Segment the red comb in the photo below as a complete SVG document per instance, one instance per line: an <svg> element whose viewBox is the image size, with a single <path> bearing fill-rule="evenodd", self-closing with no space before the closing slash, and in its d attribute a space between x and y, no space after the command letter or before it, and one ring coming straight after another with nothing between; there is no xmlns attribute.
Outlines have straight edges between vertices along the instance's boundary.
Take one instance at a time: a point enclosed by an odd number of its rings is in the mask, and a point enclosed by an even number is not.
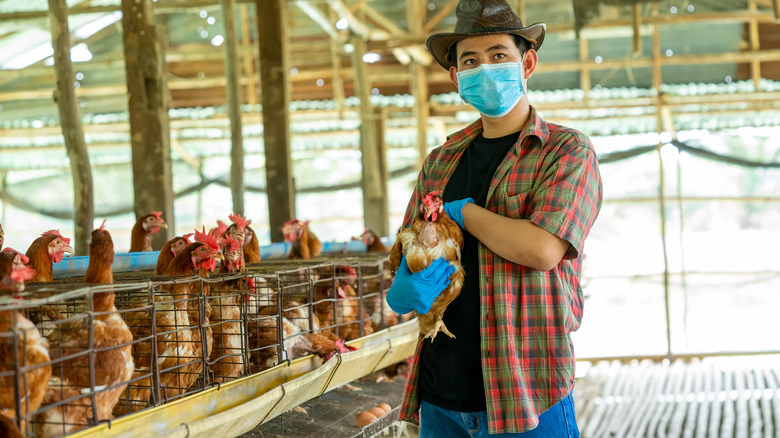
<svg viewBox="0 0 780 438"><path fill-rule="evenodd" d="M220 241L222 245L228 248L228 251L232 252L236 252L240 249L240 244L238 240L234 237L230 236L231 237L222 237Z"/></svg>
<svg viewBox="0 0 780 438"><path fill-rule="evenodd" d="M213 230L214 234L217 239L220 239L228 228L228 225L221 221L222 220L217 220L218 226L215 230Z"/></svg>
<svg viewBox="0 0 780 438"><path fill-rule="evenodd" d="M62 239L66 244L70 244L70 239L65 237L60 234L59 230L50 230L42 234L42 236L53 235L58 237Z"/></svg>
<svg viewBox="0 0 780 438"><path fill-rule="evenodd" d="M247 225L251 224L251 220L247 220L239 214L234 213L234 214L229 215L229 219L234 223L239 230L243 230Z"/></svg>
<svg viewBox="0 0 780 438"><path fill-rule="evenodd" d="M191 237L195 234L193 233L188 233L181 236L181 238L185 240L188 243L190 243L190 237Z"/></svg>
<svg viewBox="0 0 780 438"><path fill-rule="evenodd" d="M25 264L29 263L29 258L24 254L12 248L8 247L7 247L2 250L2 252L13 252L20 256L20 260Z"/></svg>
<svg viewBox="0 0 780 438"><path fill-rule="evenodd" d="M194 237L195 235L195 241L203 243L207 245L213 249L217 251L219 250L219 246L216 238L213 233L206 234L205 225L201 231L195 230Z"/></svg>
<svg viewBox="0 0 780 438"><path fill-rule="evenodd" d="M161 216L164 213L161 211L153 211L149 213L154 216L159 220L162 222L164 222L164 221Z"/></svg>
<svg viewBox="0 0 780 438"><path fill-rule="evenodd" d="M356 271L353 267L349 266L343 266L342 264L341 268L351 277L356 277Z"/></svg>
<svg viewBox="0 0 780 438"><path fill-rule="evenodd" d="M18 269L13 270L10 275L11 280L15 282L20 282L27 281L33 278L35 274L35 269L30 267L26 266L25 267Z"/></svg>
<svg viewBox="0 0 780 438"><path fill-rule="evenodd" d="M105 224L107 220L107 219L108 218L104 219L99 228L100 231L105 231L104 228Z"/></svg>

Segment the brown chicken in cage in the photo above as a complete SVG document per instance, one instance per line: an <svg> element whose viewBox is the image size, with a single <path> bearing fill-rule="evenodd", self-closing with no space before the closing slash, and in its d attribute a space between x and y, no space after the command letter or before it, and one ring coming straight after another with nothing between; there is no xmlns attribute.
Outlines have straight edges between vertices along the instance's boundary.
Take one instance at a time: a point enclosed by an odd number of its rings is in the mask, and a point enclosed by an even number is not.
<svg viewBox="0 0 780 438"><path fill-rule="evenodd" d="M91 423L112 419L112 412L134 371L134 363L131 353L132 334L114 305L115 296L112 289L102 292L96 292L92 297L93 317L91 327L85 313L81 315L72 315L73 320L56 324L56 328L49 337L52 359L70 357L54 364L52 377L44 401L44 410L35 417L36 437L51 437L74 432L89 426L88 418L92 419ZM112 264L115 256L113 242L104 220L100 227L92 232L89 253L89 265L83 280L87 285L113 284ZM72 398L76 399L66 403L46 408ZM90 360L94 360L94 376L91 369ZM90 331L93 340L90 344Z"/></svg>
<svg viewBox="0 0 780 438"><path fill-rule="evenodd" d="M301 221L296 219L285 222L282 231L285 237L285 240L292 243L292 248L289 259L309 259L312 257L318 257L322 252L323 246L315 234L310 229L308 225L310 221Z"/></svg>
<svg viewBox="0 0 780 438"><path fill-rule="evenodd" d="M337 352L343 353L355 349L345 345L345 340L340 338L328 330L319 331L320 323L316 314L309 314L308 306L295 301L289 301L281 316L276 315L278 310L271 307L264 308L261 314L266 316L260 318L254 326L256 339L252 346L255 363L262 369L271 367L279 363L279 343L277 328L278 321L282 320L283 336L282 360L291 360L310 354L316 354L324 360L328 359Z"/></svg>
<svg viewBox="0 0 780 438"><path fill-rule="evenodd" d="M153 251L152 242L152 235L158 232L162 227L167 229L167 225L162 217L163 212L159 211L152 211L152 212L138 219L131 231L131 244L129 252L144 252Z"/></svg>
<svg viewBox="0 0 780 438"><path fill-rule="evenodd" d="M254 230L248 225L245 226L243 243L242 247L244 256L245 263L249 264L252 263L257 263L261 262L261 256L258 238Z"/></svg>
<svg viewBox="0 0 780 438"><path fill-rule="evenodd" d="M315 312L322 325L330 330L335 330L336 325L340 336L347 340L352 340L370 334L374 332L370 316L364 309L361 314L360 298L355 288L355 282L357 275L356 271L352 266L340 265L335 268L335 278L328 284L323 284L322 278L314 288Z"/></svg>
<svg viewBox="0 0 780 438"><path fill-rule="evenodd" d="M186 392L202 373L204 360L209 356L212 346L211 330L208 326L208 315L189 307L190 300L198 296L200 286L198 281L180 281L173 285L164 285L154 299L156 333L151 332L150 311L142 308L150 304L144 299L131 306L140 310L124 314L125 318L136 340L155 335L157 356L153 358L150 342L140 342L133 345L133 355L136 365L135 378L140 378L128 387L115 411L115 415L123 414L128 410L133 412L152 405L151 361L155 360L159 368L161 395L166 400ZM213 234L207 235L204 228L202 232L195 231L195 242L189 245L177 255L165 271L166 276L191 276L198 273L212 272L222 258L217 241ZM205 327L206 340L201 338L201 327ZM202 351L205 342L207 351ZM205 321L202 325L201 315Z"/></svg>
<svg viewBox="0 0 780 438"><path fill-rule="evenodd" d="M48 388L51 371L48 340L43 337L32 322L25 317L21 310L2 310L0 314L0 374L15 370L14 357L19 361L17 367L27 366L27 371L0 378L0 415L14 422L18 421L22 430L26 429L26 418L40 407ZM12 297L10 300L3 299L0 303L3 307L13 304L22 305L22 300L16 295L24 290L24 282L34 277L34 269L24 266L28 261L26 256L10 248L6 248L0 254L0 297ZM16 398L16 386L18 386L22 397ZM18 345L16 355L14 351L14 343ZM14 430L12 426L7 425L9 432Z"/></svg>
<svg viewBox="0 0 780 438"><path fill-rule="evenodd" d="M242 353L243 349L242 339L245 335L238 302L244 287L244 279L236 279L223 281L218 288L212 287L212 293L210 317L213 334L213 346L210 357L211 364L210 368L213 373L216 382L224 383L242 375L245 369L245 359ZM220 264L219 273L237 273L244 271L244 264L240 240L233 236L227 236L227 231L220 240L223 258Z"/></svg>
<svg viewBox="0 0 780 438"><path fill-rule="evenodd" d="M159 253L155 270L155 275L163 275L165 270L178 253L185 248L191 243L189 239L193 234L189 233L181 236L177 236L165 243Z"/></svg>
<svg viewBox="0 0 780 438"><path fill-rule="evenodd" d="M411 272L419 272L439 258L447 259L456 270L450 277L450 284L438 295L427 314L417 315L421 334L433 340L440 331L454 338L443 322L443 315L448 305L459 295L463 284L464 272L460 262L460 250L463 245L463 237L459 225L444 212L442 199L438 191L426 194L419 208L419 213L412 223L411 227L400 230L389 257L390 270L394 272L398 269L403 255Z"/></svg>
<svg viewBox="0 0 780 438"><path fill-rule="evenodd" d="M58 263L62 261L65 252L73 254L73 249L70 245L70 239L61 235L58 230L51 230L44 233L32 242L25 255L29 260L28 265L35 270L35 277L30 281L47 282L53 281L53 263Z"/></svg>

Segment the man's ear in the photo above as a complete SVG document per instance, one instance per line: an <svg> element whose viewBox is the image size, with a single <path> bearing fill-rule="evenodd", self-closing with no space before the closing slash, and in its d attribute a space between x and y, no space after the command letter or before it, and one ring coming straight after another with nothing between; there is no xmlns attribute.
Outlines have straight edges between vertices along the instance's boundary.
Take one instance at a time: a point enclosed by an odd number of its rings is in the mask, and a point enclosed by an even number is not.
<svg viewBox="0 0 780 438"><path fill-rule="evenodd" d="M537 52L533 49L528 49L525 54L523 61L524 67L524 79L527 80L532 76L535 71L536 65L537 67L538 56Z"/></svg>
<svg viewBox="0 0 780 438"><path fill-rule="evenodd" d="M453 66L451 66L449 70L449 75L451 82L456 86L454 87L458 88L457 71L458 72L457 68Z"/></svg>

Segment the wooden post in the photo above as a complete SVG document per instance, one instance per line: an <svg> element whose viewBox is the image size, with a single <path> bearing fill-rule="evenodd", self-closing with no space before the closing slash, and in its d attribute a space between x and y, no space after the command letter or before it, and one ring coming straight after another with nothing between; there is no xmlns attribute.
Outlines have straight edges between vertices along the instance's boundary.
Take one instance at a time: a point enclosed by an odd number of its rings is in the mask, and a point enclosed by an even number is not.
<svg viewBox="0 0 780 438"><path fill-rule="evenodd" d="M290 93L289 70L287 60L287 21L286 0L257 0L256 6L258 27L260 31L259 40L260 74L266 167L267 191L271 240L277 242L285 240L281 230L283 223L295 216L294 190L290 152L290 138L289 115Z"/></svg>
<svg viewBox="0 0 780 438"><path fill-rule="evenodd" d="M757 53L760 49L760 44L758 26L758 22L755 20L750 20L749 25L749 37L751 50ZM760 90L761 68L761 62L758 58L751 61L751 75L754 86L754 91L759 92ZM755 1L752 0L748 2L750 11L757 11L757 5Z"/></svg>
<svg viewBox="0 0 780 438"><path fill-rule="evenodd" d="M589 92L591 88L591 79L590 70L588 66L589 51L588 40L584 34L580 32L579 41L579 58L581 63L580 76L580 85L584 93L584 100L585 102L589 101Z"/></svg>
<svg viewBox="0 0 780 438"><path fill-rule="evenodd" d="M633 38L632 51L634 55L640 55L642 52L642 42L641 27L642 19L641 12L642 4L638 3L632 4L632 18Z"/></svg>
<svg viewBox="0 0 780 438"><path fill-rule="evenodd" d="M165 35L155 23L155 16L151 0L122 0L122 25L129 112L135 201L134 206L136 217L142 217L153 211L163 211L168 228L163 232L156 233L153 237L153 247L159 249L169 239L173 237L175 228L174 219L170 141L168 113L168 91L165 79L164 47Z"/></svg>
<svg viewBox="0 0 780 438"><path fill-rule="evenodd" d="M427 134L428 122L430 115L428 80L424 66L415 59L410 64L410 81L411 93L415 99L415 103L413 109L413 117L417 126L418 168L421 168L424 160L428 153ZM424 22L427 8L427 2L423 0L407 0L407 20L409 27L409 33L413 35L419 35L423 33Z"/></svg>
<svg viewBox="0 0 780 438"><path fill-rule="evenodd" d="M661 89L662 81L661 56L660 37L659 25L655 23L652 26L653 35L652 72L652 79L653 87L656 92L657 106L656 118L657 124L657 132L662 132L664 127L663 118L663 113L664 97ZM658 15L658 3L652 3L652 14L654 18Z"/></svg>
<svg viewBox="0 0 780 438"><path fill-rule="evenodd" d="M251 41L249 27L250 25L247 4L240 5L241 29L241 37L240 46L243 48L251 45ZM252 76L256 73L255 68L255 60L252 51L242 50L243 56L244 75ZM246 86L248 103L254 112L258 101L258 97L255 81L249 81Z"/></svg>
<svg viewBox="0 0 780 438"><path fill-rule="evenodd" d="M235 22L235 0L220 0L225 28L225 44L226 48L225 67L225 72L227 83L226 87L228 102L231 133L231 174L230 183L233 202L233 211L244 216L244 154L242 128L242 118L241 103L242 105L240 78L240 67L238 57L238 37Z"/></svg>
<svg viewBox="0 0 780 438"><path fill-rule="evenodd" d="M343 82L340 75L341 65L341 47L343 42L341 37L336 38L332 37L330 41L330 48L332 71L333 69L332 83L334 98L337 105L340 119L344 119L344 114L345 104L344 106L345 95ZM329 8L329 17L332 22L335 22L337 17L332 8Z"/></svg>
<svg viewBox="0 0 780 438"><path fill-rule="evenodd" d="M362 57L366 50L365 42L360 37L352 37L351 41L354 47L352 55L352 62L354 70L354 90L360 101L361 127L360 126L361 143L363 206L365 226L381 236L387 236L389 231L389 216L386 177L382 178L386 172L383 168L384 159L382 150L383 138L382 129L379 128L381 119L371 105L370 100L370 85Z"/></svg>
<svg viewBox="0 0 780 438"><path fill-rule="evenodd" d="M74 254L80 256L89 254L89 243L94 221L93 190L92 173L74 88L74 76L70 53L71 47L68 20L68 8L66 0L49 0L49 19L54 53L56 85L53 98L57 104L62 132L72 171L74 200Z"/></svg>

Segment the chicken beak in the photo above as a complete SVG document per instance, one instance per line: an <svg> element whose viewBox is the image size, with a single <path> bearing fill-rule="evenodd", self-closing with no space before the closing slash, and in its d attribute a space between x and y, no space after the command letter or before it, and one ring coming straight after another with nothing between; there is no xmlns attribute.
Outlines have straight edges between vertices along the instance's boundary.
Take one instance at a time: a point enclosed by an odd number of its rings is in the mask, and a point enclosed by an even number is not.
<svg viewBox="0 0 780 438"><path fill-rule="evenodd" d="M212 259L217 260L223 260L224 258L222 254L223 253L216 252L212 257Z"/></svg>
<svg viewBox="0 0 780 438"><path fill-rule="evenodd" d="M74 252L73 248L69 245L65 245L62 250L63 252L73 254Z"/></svg>
<svg viewBox="0 0 780 438"><path fill-rule="evenodd" d="M157 226L159 226L159 227L167 229L168 227L166 223L162 222L160 223L158 223Z"/></svg>

